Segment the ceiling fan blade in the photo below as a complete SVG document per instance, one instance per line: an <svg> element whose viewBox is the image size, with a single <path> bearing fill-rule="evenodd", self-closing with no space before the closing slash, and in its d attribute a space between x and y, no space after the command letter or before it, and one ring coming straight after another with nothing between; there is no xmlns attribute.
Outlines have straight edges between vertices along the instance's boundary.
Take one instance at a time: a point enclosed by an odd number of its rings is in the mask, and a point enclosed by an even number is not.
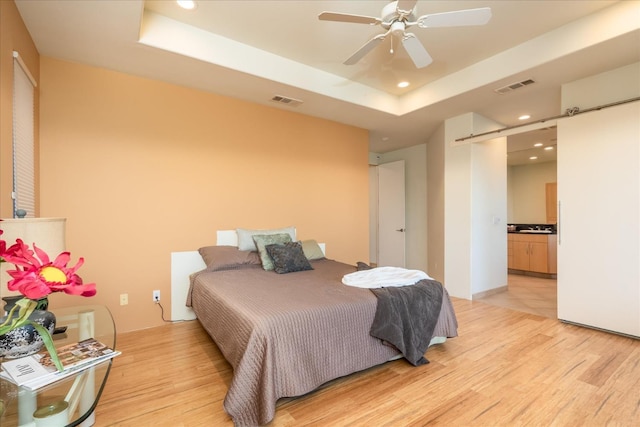
<svg viewBox="0 0 640 427"><path fill-rule="evenodd" d="M417 2L417 0L398 0L397 4L396 9L398 13L403 12L408 15L412 12Z"/></svg>
<svg viewBox="0 0 640 427"><path fill-rule="evenodd" d="M427 66L432 63L432 59L417 37L411 33L406 33L402 40L403 45L405 49L417 68L422 68Z"/></svg>
<svg viewBox="0 0 640 427"><path fill-rule="evenodd" d="M323 12L318 15L319 20L340 22L357 23L373 25L381 24L380 18L358 15L348 14L332 12Z"/></svg>
<svg viewBox="0 0 640 427"><path fill-rule="evenodd" d="M353 65L357 63L361 59L373 49L381 43L385 38L388 33L378 35L371 39L350 57L343 63L346 65Z"/></svg>
<svg viewBox="0 0 640 427"><path fill-rule="evenodd" d="M491 8L485 7L486 8L471 9L424 15L417 19L418 27L423 28L443 27L464 26L483 25L487 23L492 16Z"/></svg>

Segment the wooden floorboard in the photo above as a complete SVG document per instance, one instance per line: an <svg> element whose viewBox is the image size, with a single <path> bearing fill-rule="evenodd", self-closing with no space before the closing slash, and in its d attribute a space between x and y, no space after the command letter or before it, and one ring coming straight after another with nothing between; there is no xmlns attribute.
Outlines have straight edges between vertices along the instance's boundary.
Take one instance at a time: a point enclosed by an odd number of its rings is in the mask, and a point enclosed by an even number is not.
<svg viewBox="0 0 640 427"><path fill-rule="evenodd" d="M638 340L562 323L554 319L479 302L452 298L459 323L459 336L429 350L426 354L431 363L420 367L413 367L403 360L394 361L331 382L304 396L280 400L272 426L423 426L432 425L457 426L640 426L640 344ZM197 321L164 325L160 327L118 335L117 347L123 354L114 359L112 370L96 413L98 426L233 426L222 406L232 375L231 367Z"/></svg>

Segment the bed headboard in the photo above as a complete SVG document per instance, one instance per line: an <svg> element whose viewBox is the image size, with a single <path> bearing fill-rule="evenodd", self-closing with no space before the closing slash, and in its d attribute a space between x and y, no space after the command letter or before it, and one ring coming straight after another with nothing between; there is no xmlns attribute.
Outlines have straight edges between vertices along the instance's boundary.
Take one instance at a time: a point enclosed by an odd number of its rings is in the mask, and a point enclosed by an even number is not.
<svg viewBox="0 0 640 427"><path fill-rule="evenodd" d="M206 266L198 251L171 252L171 320L192 320L196 318L193 310L185 305L186 300L190 284L190 275L204 269ZM217 238L216 245L221 246L238 246L238 238L236 230L221 230L216 232ZM326 254L324 243L319 243L322 252Z"/></svg>
<svg viewBox="0 0 640 427"><path fill-rule="evenodd" d="M216 246L238 246L238 236L236 230L218 230L217 233L217 241Z"/></svg>

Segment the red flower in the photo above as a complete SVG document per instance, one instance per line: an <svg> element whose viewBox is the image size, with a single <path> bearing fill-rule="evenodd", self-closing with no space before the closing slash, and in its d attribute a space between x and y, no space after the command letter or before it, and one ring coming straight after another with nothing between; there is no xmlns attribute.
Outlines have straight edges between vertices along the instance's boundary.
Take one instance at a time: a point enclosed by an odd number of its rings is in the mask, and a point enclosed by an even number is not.
<svg viewBox="0 0 640 427"><path fill-rule="evenodd" d="M7 252L6 241L0 239L0 263L3 262L4 262L4 256L6 256ZM0 237L3 233L3 230L0 229Z"/></svg>
<svg viewBox="0 0 640 427"><path fill-rule="evenodd" d="M41 336L58 370L62 372L63 368L49 332L37 323L29 319L30 314L36 309L38 300L54 292L63 292L74 295L79 295L88 297L96 294L96 285L93 283L85 285L75 272L83 265L84 259L80 258L74 267L67 267L70 257L70 252L62 252L52 263L46 253L34 245L32 251L22 240L17 239L15 244L8 248L5 241L0 238L0 262L12 262L17 269L6 271L13 279L8 282L8 288L12 291L16 290L23 294L25 298L20 299L7 315L5 320L0 326L0 335L27 324L31 324ZM19 307L18 315L13 315ZM0 228L0 236L4 233Z"/></svg>
<svg viewBox="0 0 640 427"><path fill-rule="evenodd" d="M84 263L84 258L80 258L74 267L67 267L70 257L70 252L62 252L52 263L47 254L34 244L32 251L21 239L17 239L16 243L1 253L5 261L12 263L16 266L17 270L8 270L7 273L14 279L8 282L8 288L12 291L18 291L28 298L34 300L40 299L54 292L64 292L68 294L90 297L96 294L96 287L95 283L83 284L82 279L75 273Z"/></svg>

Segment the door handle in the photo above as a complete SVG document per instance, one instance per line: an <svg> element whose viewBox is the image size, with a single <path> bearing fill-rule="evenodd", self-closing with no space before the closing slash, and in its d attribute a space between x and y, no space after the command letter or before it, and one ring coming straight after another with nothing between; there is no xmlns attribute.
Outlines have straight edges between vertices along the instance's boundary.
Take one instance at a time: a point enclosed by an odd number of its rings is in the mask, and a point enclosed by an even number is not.
<svg viewBox="0 0 640 427"><path fill-rule="evenodd" d="M561 214L562 216L561 200L558 200L558 205L557 222L556 227L557 239L557 243L559 247L561 244L562 237L562 233Z"/></svg>
<svg viewBox="0 0 640 427"><path fill-rule="evenodd" d="M399 232L403 232L407 231L403 228L400 229L394 230Z"/></svg>

